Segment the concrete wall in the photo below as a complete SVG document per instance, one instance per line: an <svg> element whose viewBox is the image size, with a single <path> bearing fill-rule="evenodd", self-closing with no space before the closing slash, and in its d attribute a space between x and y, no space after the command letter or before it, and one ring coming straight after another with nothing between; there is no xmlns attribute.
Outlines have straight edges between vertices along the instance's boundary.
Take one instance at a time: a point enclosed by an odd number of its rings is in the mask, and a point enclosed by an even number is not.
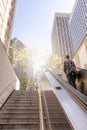
<svg viewBox="0 0 87 130"><path fill-rule="evenodd" d="M73 58L75 62L77 67L85 69L87 69L87 35L84 40L83 40L81 45L78 50L74 56L74 58Z"/></svg>
<svg viewBox="0 0 87 130"><path fill-rule="evenodd" d="M19 81L13 69L11 64L5 51L3 47L1 41L0 44L0 108L4 102L14 89L19 89L20 83L19 85Z"/></svg>

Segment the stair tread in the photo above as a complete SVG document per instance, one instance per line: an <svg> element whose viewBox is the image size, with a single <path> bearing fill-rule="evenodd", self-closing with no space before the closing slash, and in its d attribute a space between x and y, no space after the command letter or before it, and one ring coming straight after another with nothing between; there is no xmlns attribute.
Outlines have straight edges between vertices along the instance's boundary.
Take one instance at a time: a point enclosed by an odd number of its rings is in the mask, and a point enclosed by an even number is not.
<svg viewBox="0 0 87 130"><path fill-rule="evenodd" d="M3 125L7 124L5 125L11 125L9 124L13 125L11 124L16 125L14 124L19 125L21 124L22 125L28 124L29 125L37 124L35 125L39 124L38 125L40 124L37 122L20 122L14 121L16 122L0 122L0 126L1 125L5 124Z"/></svg>

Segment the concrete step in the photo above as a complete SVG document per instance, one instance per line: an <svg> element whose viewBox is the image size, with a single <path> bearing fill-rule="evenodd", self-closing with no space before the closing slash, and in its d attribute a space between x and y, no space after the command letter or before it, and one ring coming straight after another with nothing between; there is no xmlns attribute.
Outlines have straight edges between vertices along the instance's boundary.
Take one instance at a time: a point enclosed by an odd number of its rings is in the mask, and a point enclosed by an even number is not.
<svg viewBox="0 0 87 130"><path fill-rule="evenodd" d="M37 99L38 95L36 94L37 95L32 94L31 96L30 92L28 95L21 95L23 94L16 95L12 95L12 98L19 98L17 97L21 98L19 97L24 98L28 98L32 99L32 97L35 98L36 97Z"/></svg>
<svg viewBox="0 0 87 130"><path fill-rule="evenodd" d="M34 98L36 99L32 99L22 98L24 99L20 98L11 98L13 99L9 99L8 102L13 102L11 101L16 102L31 102L29 101L34 102L39 102L38 99Z"/></svg>
<svg viewBox="0 0 87 130"><path fill-rule="evenodd" d="M67 121L65 117L57 117L55 118L50 118L50 122L53 122L51 123L56 122L61 123L62 122L66 123Z"/></svg>
<svg viewBox="0 0 87 130"><path fill-rule="evenodd" d="M57 107L59 108L50 107L49 109L48 107L48 111L51 111L49 112L53 111L57 112L55 111L61 111L61 108ZM43 108L44 110L45 108L45 104Z"/></svg>
<svg viewBox="0 0 87 130"><path fill-rule="evenodd" d="M39 112L33 112L27 113L15 112L17 113L13 112L14 113L11 112L9 113L0 113L0 118L39 118Z"/></svg>
<svg viewBox="0 0 87 130"><path fill-rule="evenodd" d="M33 107L38 107L38 104L26 103L28 104L18 103L8 103L10 104L6 104L3 106L3 110L4 108L15 107L13 108L18 107L27 108L31 107L35 108Z"/></svg>
<svg viewBox="0 0 87 130"><path fill-rule="evenodd" d="M5 128L7 129L3 128L0 130L38 130L38 128L32 128L34 129L30 128L13 128L9 129L11 128Z"/></svg>
<svg viewBox="0 0 87 130"><path fill-rule="evenodd" d="M13 109L15 108L11 109L3 109L3 113L29 113L27 112L31 113L29 112L35 112L39 110L36 108L31 107L31 109ZM2 111L1 110L1 112L2 112Z"/></svg>
<svg viewBox="0 0 87 130"><path fill-rule="evenodd" d="M14 91L13 95L21 95L19 94L24 95L37 95L38 91L33 90L35 91L27 91L23 90L25 91L20 90L18 91Z"/></svg>
<svg viewBox="0 0 87 130"><path fill-rule="evenodd" d="M33 104L38 105L39 103L39 101L33 101L35 102L24 100L26 101L22 100L23 101L19 100L14 101L16 100L11 100L13 101L8 101L5 105L5 106L8 105L12 104L11 105L13 104L14 105L18 104L17 105L19 104L22 105L20 104L24 105L22 104L27 105L31 104L29 105Z"/></svg>
<svg viewBox="0 0 87 130"><path fill-rule="evenodd" d="M60 118L64 117L64 113L49 113L49 117L52 118L59 118L62 117ZM44 115L46 115L46 112L44 112Z"/></svg>
<svg viewBox="0 0 87 130"><path fill-rule="evenodd" d="M32 107L38 107L38 104L36 102L35 104L33 103L21 104L17 104L19 103L15 104L8 104L4 106L4 108L7 107L5 108L9 107L7 108L12 107L25 107L23 108Z"/></svg>
<svg viewBox="0 0 87 130"><path fill-rule="evenodd" d="M11 97L13 98L11 99L16 98L14 99L20 98L22 98L27 99L25 98L29 99L32 99L33 96L34 100L36 98L37 100L38 96L39 95L34 96L30 95L25 96L27 95L22 95L24 96L21 95L17 96L15 95Z"/></svg>
<svg viewBox="0 0 87 130"><path fill-rule="evenodd" d="M6 109L3 111L1 111L0 116L2 112L3 113L21 113L19 114L24 113L26 114L27 112L28 114L33 113L39 113L39 110L38 109L34 109L30 108L32 109Z"/></svg>
<svg viewBox="0 0 87 130"><path fill-rule="evenodd" d="M0 124L39 124L39 119L37 118L0 118Z"/></svg>
<svg viewBox="0 0 87 130"><path fill-rule="evenodd" d="M68 123L60 122L62 123L51 123L52 130L72 130L72 129Z"/></svg>
<svg viewBox="0 0 87 130"><path fill-rule="evenodd" d="M32 103L38 103L40 101L36 100L31 101L33 100L20 100L16 99L18 100L9 100L8 103L18 103L22 104L20 103L27 104L31 102Z"/></svg>
<svg viewBox="0 0 87 130"><path fill-rule="evenodd" d="M36 97L37 99L38 95L37 94L35 95L32 94L31 96L30 92L28 95L21 95L23 94L16 95L12 95L12 98L19 98L17 97L21 98L19 97L24 98L25 97L26 98L30 98L31 100L33 96L34 99Z"/></svg>
<svg viewBox="0 0 87 130"><path fill-rule="evenodd" d="M18 129L25 130L39 130L40 129L38 124L30 124L32 125L28 124L9 124L11 125L7 124L4 124L0 125L0 130L8 130L6 129L11 130L18 130L16 129L20 130Z"/></svg>
<svg viewBox="0 0 87 130"><path fill-rule="evenodd" d="M40 125L39 122L40 122L39 115L39 97L38 92L34 91L33 92L31 91L15 91L11 96L3 107L0 112L0 130L39 130Z"/></svg>

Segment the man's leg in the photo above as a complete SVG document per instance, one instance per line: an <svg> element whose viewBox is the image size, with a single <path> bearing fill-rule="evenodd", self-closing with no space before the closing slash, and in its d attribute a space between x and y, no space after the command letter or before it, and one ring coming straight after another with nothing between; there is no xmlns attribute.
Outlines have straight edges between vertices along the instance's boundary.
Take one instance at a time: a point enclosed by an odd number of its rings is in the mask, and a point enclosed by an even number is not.
<svg viewBox="0 0 87 130"><path fill-rule="evenodd" d="M72 86L76 88L76 84L75 83L76 79L76 75L74 74L71 75L71 81L72 79L71 83L72 81Z"/></svg>
<svg viewBox="0 0 87 130"><path fill-rule="evenodd" d="M67 77L69 84L73 85L72 84L72 78L71 74L68 74Z"/></svg>

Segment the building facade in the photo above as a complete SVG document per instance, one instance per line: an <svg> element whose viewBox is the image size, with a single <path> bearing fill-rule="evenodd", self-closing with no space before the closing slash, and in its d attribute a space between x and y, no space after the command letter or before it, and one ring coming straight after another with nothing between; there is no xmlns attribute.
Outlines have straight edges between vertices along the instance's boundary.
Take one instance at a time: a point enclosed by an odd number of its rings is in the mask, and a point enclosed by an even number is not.
<svg viewBox="0 0 87 130"><path fill-rule="evenodd" d="M10 41L12 29L13 22L14 20L14 16L16 4L16 0L0 0L0 37L1 41L3 44L5 49L7 49L8 45L8 44Z"/></svg>
<svg viewBox="0 0 87 130"><path fill-rule="evenodd" d="M69 24L69 20L70 14L66 13L56 13L55 16L53 25L52 34L51 39L52 37L52 53L55 54L56 54L63 59L64 59L64 58L66 54L70 55L71 59L73 55L73 53L72 40L70 35Z"/></svg>
<svg viewBox="0 0 87 130"><path fill-rule="evenodd" d="M87 70L87 0L76 0L72 13L72 15L71 15L69 23L71 35L72 37L72 41L74 49L74 59L76 63L77 66L82 68L86 68Z"/></svg>

